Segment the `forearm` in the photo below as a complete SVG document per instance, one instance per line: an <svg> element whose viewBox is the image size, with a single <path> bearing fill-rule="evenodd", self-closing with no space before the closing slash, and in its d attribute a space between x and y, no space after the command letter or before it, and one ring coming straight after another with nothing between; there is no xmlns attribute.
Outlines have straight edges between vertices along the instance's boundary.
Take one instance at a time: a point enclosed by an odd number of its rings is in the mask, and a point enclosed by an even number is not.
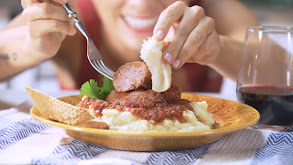
<svg viewBox="0 0 293 165"><path fill-rule="evenodd" d="M208 64L211 67L216 70L222 75L236 82L238 74L240 70L242 58L243 48L244 42L224 36L220 36L221 40L221 43L222 47L220 52L218 56L214 59L212 63Z"/></svg>
<svg viewBox="0 0 293 165"><path fill-rule="evenodd" d="M251 12L242 4L237 1L233 0L206 0L203 5L206 6L206 10L207 14L213 18L217 22L216 29L220 36L221 50L214 61L208 65L215 69L221 74L226 77L232 80L236 81L241 65L245 35L247 27L252 26L257 26L258 22Z"/></svg>
<svg viewBox="0 0 293 165"><path fill-rule="evenodd" d="M6 80L28 68L29 68L35 65L44 60L46 60L42 57L39 57L33 54L34 50L30 49L30 45L31 43L29 39L29 34L27 28L29 28L25 25L21 25L23 26L12 27L4 29L0 31L0 71L1 69L0 76L0 81L2 81Z"/></svg>
<svg viewBox="0 0 293 165"><path fill-rule="evenodd" d="M3 57L0 61L0 81L7 79L16 74L45 60L53 57L57 54L66 35L74 35L76 31L74 27L74 21L72 21L68 18L67 13L59 4L65 4L61 0L47 1L41 3L38 1L32 1L23 0L22 5L24 9L21 15L20 15L13 20L5 27L7 28L0 31L0 53Z"/></svg>

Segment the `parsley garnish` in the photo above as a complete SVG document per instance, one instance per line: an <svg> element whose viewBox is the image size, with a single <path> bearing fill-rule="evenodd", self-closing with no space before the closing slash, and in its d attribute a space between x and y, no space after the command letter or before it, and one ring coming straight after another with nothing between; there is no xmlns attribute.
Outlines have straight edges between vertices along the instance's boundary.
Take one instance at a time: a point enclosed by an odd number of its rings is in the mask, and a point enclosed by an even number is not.
<svg viewBox="0 0 293 165"><path fill-rule="evenodd" d="M91 98L96 98L101 100L105 100L108 95L114 88L112 81L106 77L104 77L103 82L103 86L102 88L98 87L98 83L93 79L91 79L83 84L81 87L81 89L80 94L86 96L90 97Z"/></svg>

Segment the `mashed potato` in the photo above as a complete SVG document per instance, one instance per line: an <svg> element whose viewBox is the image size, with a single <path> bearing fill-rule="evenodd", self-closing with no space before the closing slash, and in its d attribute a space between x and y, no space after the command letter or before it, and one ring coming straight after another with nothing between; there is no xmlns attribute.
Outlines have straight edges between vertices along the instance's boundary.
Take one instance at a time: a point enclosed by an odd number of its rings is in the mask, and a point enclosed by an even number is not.
<svg viewBox="0 0 293 165"><path fill-rule="evenodd" d="M183 116L186 121L187 122L181 123L177 120L172 120L166 119L161 122L156 124L152 121L148 121L143 119L141 119L135 116L130 112L124 111L126 112L121 112L117 110L113 109L104 109L102 112L103 116L98 119L108 124L110 130L126 131L137 132L177 132L194 131L207 130L212 129L214 122L211 114L206 111L208 106L206 102L202 101L203 102L192 102L190 103L193 108L193 112L189 110L183 112Z"/></svg>

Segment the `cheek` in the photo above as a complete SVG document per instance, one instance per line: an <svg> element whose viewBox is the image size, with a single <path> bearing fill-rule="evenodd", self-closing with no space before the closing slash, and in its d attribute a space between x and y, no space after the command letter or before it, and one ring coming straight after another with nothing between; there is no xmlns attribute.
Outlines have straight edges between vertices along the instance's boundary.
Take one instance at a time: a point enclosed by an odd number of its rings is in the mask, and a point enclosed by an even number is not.
<svg viewBox="0 0 293 165"><path fill-rule="evenodd" d="M113 19L115 15L119 15L118 14L121 10L123 6L125 0L94 0L93 3L94 6L99 16L102 20Z"/></svg>

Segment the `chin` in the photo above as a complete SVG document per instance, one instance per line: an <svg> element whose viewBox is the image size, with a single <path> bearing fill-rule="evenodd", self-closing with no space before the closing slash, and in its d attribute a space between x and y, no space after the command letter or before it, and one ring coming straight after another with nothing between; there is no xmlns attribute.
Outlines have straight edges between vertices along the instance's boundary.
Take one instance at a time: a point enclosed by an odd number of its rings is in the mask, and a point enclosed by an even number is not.
<svg viewBox="0 0 293 165"><path fill-rule="evenodd" d="M138 52L139 55L139 52L142 46L143 42L143 40L147 40L149 36L132 37L131 37L127 36L127 40L124 40L124 44L125 42L126 44L130 49Z"/></svg>

